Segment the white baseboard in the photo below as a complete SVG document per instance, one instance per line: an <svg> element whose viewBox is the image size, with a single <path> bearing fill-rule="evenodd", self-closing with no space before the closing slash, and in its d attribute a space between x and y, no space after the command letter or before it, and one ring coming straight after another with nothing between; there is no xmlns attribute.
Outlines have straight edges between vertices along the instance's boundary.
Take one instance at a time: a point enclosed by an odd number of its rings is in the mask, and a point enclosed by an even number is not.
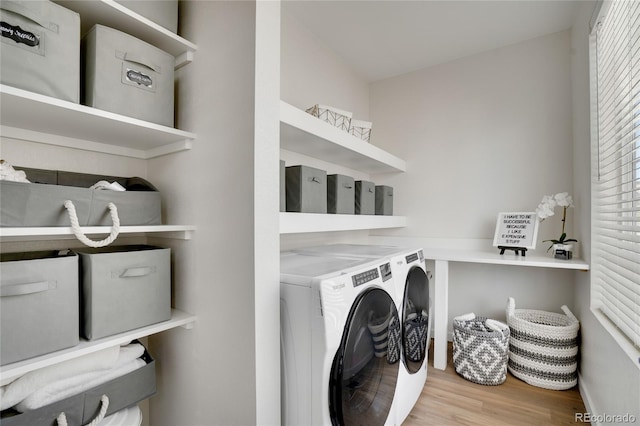
<svg viewBox="0 0 640 426"><path fill-rule="evenodd" d="M582 398L585 408L586 412L591 414L592 416L596 416L599 414L595 411L592 399L588 390L584 383L584 382L580 373L578 373L578 384L579 392ZM595 425L598 426L601 424L596 422ZM590 423L593 425L595 423Z"/></svg>

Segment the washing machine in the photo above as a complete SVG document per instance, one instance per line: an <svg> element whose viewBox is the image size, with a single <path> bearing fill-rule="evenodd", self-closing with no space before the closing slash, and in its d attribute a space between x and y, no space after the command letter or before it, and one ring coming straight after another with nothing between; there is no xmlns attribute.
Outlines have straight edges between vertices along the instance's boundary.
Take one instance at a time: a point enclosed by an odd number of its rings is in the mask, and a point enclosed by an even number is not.
<svg viewBox="0 0 640 426"><path fill-rule="evenodd" d="M394 284L389 262L355 257L306 255L284 251L281 255L281 325L282 419L284 425L397 425L394 401L401 363L401 325L395 301Z"/></svg>
<svg viewBox="0 0 640 426"><path fill-rule="evenodd" d="M395 287L396 303L402 323L402 365L400 369L394 402L397 423L401 424L407 417L419 398L427 379L427 360L431 328L430 320L433 316L433 309L429 294L429 280L422 249L380 245L336 244L301 248L294 251L298 253L322 256L352 256L380 261L389 260Z"/></svg>

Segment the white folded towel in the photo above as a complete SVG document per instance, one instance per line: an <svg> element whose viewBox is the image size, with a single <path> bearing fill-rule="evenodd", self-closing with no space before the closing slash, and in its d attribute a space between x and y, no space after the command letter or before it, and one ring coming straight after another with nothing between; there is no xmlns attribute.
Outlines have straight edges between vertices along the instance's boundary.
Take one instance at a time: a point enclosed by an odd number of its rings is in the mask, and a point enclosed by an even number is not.
<svg viewBox="0 0 640 426"><path fill-rule="evenodd" d="M78 374L58 380L50 382L30 394L14 407L19 411L22 412L39 408L72 396L126 374L147 364L145 361L139 358L144 352L144 347L139 344L133 344L119 348L119 355L114 365L108 369L95 370Z"/></svg>
<svg viewBox="0 0 640 426"><path fill-rule="evenodd" d="M19 412L23 412L40 408L54 403L74 395L78 394L129 373L139 368L143 367L147 363L142 359L138 358L118 366L106 371L99 371L87 373L79 375L52 383L41 389L35 392L21 402L15 407Z"/></svg>
<svg viewBox="0 0 640 426"><path fill-rule="evenodd" d="M33 371L25 374L7 385L0 387L0 409L4 410L13 406L34 392L50 383L76 375L86 373L92 371L109 369L115 365L118 359L121 347L115 346L96 352Z"/></svg>
<svg viewBox="0 0 640 426"><path fill-rule="evenodd" d="M507 325L499 321L491 319L487 319L485 323L487 327L493 330L504 334L504 331L509 328L508 327Z"/></svg>
<svg viewBox="0 0 640 426"><path fill-rule="evenodd" d="M26 177L26 173L21 170L15 170L10 164L3 160L0 160L0 180L12 181L16 182L31 183Z"/></svg>

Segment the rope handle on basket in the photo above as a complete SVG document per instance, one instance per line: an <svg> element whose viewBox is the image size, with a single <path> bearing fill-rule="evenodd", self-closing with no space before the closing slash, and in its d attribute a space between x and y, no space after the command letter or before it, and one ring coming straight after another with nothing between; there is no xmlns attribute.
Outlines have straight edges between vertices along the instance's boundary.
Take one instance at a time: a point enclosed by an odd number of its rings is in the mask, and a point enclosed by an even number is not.
<svg viewBox="0 0 640 426"><path fill-rule="evenodd" d="M515 301L513 297L509 297L506 311L507 317L510 317L514 315L515 313Z"/></svg>
<svg viewBox="0 0 640 426"><path fill-rule="evenodd" d="M104 239L99 241L95 241L88 238L81 230L75 207L71 200L65 200L64 205L68 212L72 230L75 237L84 244L90 247L97 248L106 246L110 244L118 237L120 230L120 221L119 219L116 205L112 202L108 203L108 206L113 224L111 230L110 235Z"/></svg>
<svg viewBox="0 0 640 426"><path fill-rule="evenodd" d="M103 420L106 415L108 409L109 403L109 399L107 395L102 395L101 400L101 405L100 410L97 416L89 423L84 426L96 426ZM57 426L68 426L68 424L65 413L61 412L56 419Z"/></svg>
<svg viewBox="0 0 640 426"><path fill-rule="evenodd" d="M567 316L569 318L572 320L577 322L578 321L576 317L574 315L569 309L566 305L562 305L561 309Z"/></svg>

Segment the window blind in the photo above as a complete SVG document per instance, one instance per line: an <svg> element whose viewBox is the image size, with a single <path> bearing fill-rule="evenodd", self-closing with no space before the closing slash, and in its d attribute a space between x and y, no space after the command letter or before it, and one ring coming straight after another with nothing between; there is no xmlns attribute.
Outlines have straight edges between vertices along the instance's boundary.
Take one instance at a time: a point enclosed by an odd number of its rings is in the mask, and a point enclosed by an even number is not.
<svg viewBox="0 0 640 426"><path fill-rule="evenodd" d="M635 361L640 349L640 2L614 0L602 12L592 34L592 51L595 55L595 117L596 122L592 160L592 220L591 301L594 312L604 315L615 327L608 328L622 345L635 350Z"/></svg>

